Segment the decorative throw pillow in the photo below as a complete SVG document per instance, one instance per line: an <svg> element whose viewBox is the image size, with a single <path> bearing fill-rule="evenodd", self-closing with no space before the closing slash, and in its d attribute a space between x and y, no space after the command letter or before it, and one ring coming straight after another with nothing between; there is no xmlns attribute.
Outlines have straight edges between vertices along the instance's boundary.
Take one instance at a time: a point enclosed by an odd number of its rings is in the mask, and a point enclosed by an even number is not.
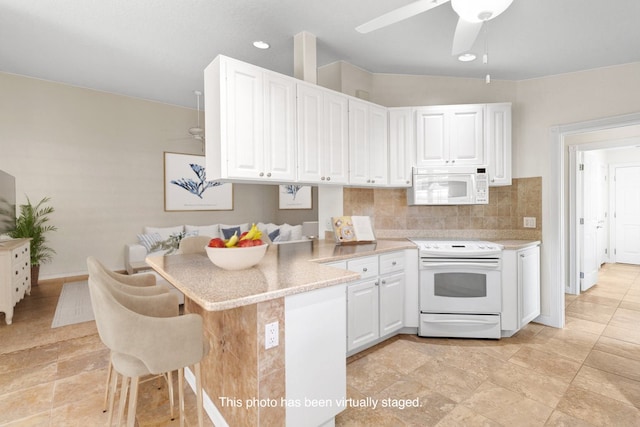
<svg viewBox="0 0 640 427"><path fill-rule="evenodd" d="M193 225L185 225L185 230L187 234L191 232L197 232L197 235L204 236L208 236L212 238L217 238L221 237L220 228L218 224L213 224L211 225L205 225L201 226Z"/></svg>
<svg viewBox="0 0 640 427"><path fill-rule="evenodd" d="M163 240L160 234L156 232L157 233L142 234L138 234L137 236L140 244L144 246L148 252L152 252L152 248L159 244Z"/></svg>
<svg viewBox="0 0 640 427"><path fill-rule="evenodd" d="M241 229L238 225L238 227L224 228L221 229L222 233L223 233L224 239L230 239L236 232L238 236L239 237L241 233Z"/></svg>
<svg viewBox="0 0 640 427"><path fill-rule="evenodd" d="M275 230L269 233L268 234L269 239L273 242L280 234L280 229L275 229Z"/></svg>
<svg viewBox="0 0 640 427"><path fill-rule="evenodd" d="M275 239L271 240L275 243L290 241L291 239L291 231L289 230L284 230L286 231L281 231L278 236Z"/></svg>
<svg viewBox="0 0 640 427"><path fill-rule="evenodd" d="M156 233L160 234L161 238L164 240L168 239L170 236L184 232L184 228L181 224L180 226L166 227L151 227L145 226L143 230L143 234L149 234Z"/></svg>

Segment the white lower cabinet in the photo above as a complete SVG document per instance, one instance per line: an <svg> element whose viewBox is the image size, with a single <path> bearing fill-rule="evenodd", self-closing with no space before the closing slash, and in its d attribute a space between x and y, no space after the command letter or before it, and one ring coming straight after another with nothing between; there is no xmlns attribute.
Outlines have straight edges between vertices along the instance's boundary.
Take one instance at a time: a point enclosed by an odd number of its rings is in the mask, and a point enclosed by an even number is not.
<svg viewBox="0 0 640 427"><path fill-rule="evenodd" d="M539 243L520 249L503 251L502 296L502 311L501 322L502 336L510 336L540 315L540 250Z"/></svg>
<svg viewBox="0 0 640 427"><path fill-rule="evenodd" d="M12 324L14 308L15 305L24 298L25 294L30 295L31 287L30 270L31 272L30 255L30 239L13 239L0 244L0 312L5 312L5 321L7 325Z"/></svg>
<svg viewBox="0 0 640 427"><path fill-rule="evenodd" d="M399 251L376 256L363 257L347 261L347 268L352 271L356 271L362 274L362 280L347 286L347 355L363 349L401 329L404 325L405 289L405 251Z"/></svg>

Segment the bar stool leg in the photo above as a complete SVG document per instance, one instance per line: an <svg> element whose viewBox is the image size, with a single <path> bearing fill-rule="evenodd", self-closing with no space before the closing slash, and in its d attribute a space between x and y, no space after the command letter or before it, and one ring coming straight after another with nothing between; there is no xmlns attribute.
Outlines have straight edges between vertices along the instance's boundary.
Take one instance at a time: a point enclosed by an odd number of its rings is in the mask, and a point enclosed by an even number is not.
<svg viewBox="0 0 640 427"><path fill-rule="evenodd" d="M179 399L179 405L180 427L184 427L185 416L184 405L184 368L178 368L178 383L179 391L178 389Z"/></svg>
<svg viewBox="0 0 640 427"><path fill-rule="evenodd" d="M139 381L139 377L132 377L131 380L130 390L129 397L129 402L127 422L127 427L135 427L135 418L136 414L137 400Z"/></svg>
<svg viewBox="0 0 640 427"><path fill-rule="evenodd" d="M108 409L108 404L110 393L110 387L112 371L112 364L110 360L108 368L104 399L103 406L103 412L106 412Z"/></svg>
<svg viewBox="0 0 640 427"><path fill-rule="evenodd" d="M125 408L128 390L129 384L129 377L123 376L121 388L121 392L119 405L118 412L117 427L121 426Z"/></svg>

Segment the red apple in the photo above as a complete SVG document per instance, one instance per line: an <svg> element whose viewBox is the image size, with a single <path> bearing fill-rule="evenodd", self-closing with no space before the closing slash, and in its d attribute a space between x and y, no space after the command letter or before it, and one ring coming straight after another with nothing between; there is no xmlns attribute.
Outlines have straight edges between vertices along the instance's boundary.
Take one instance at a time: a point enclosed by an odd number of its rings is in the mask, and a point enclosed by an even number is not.
<svg viewBox="0 0 640 427"><path fill-rule="evenodd" d="M248 247L253 246L252 240L246 239L244 240L240 240L237 245L239 247Z"/></svg>
<svg viewBox="0 0 640 427"><path fill-rule="evenodd" d="M263 241L260 239L255 239L250 242L252 242L252 246L259 246L263 244Z"/></svg>
<svg viewBox="0 0 640 427"><path fill-rule="evenodd" d="M209 247L218 248L223 248L225 247L224 240L223 240L220 238L214 238L210 240L208 245Z"/></svg>
<svg viewBox="0 0 640 427"><path fill-rule="evenodd" d="M244 231L246 232L242 232L239 238L242 239L244 238L247 233L248 235L248 231Z"/></svg>

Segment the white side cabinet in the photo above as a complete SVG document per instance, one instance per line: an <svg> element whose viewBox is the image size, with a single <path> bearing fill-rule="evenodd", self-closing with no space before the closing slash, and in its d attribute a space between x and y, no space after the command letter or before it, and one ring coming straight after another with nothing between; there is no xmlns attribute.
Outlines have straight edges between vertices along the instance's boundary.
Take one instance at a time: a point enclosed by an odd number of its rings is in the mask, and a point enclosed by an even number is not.
<svg viewBox="0 0 640 427"><path fill-rule="evenodd" d="M12 324L14 308L17 303L24 298L25 293L29 295L31 290L30 267L30 239L16 239L0 243L0 312L5 312L5 320L7 325Z"/></svg>
<svg viewBox="0 0 640 427"><path fill-rule="evenodd" d="M314 85L298 83L297 92L298 180L305 183L343 185L348 182L348 98Z"/></svg>
<svg viewBox="0 0 640 427"><path fill-rule="evenodd" d="M502 309L501 322L502 336L510 336L540 315L540 250L539 241L520 249L503 251L502 296Z"/></svg>
<svg viewBox="0 0 640 427"><path fill-rule="evenodd" d="M486 148L484 143L483 124L484 105L468 104L470 105L455 105L420 107L416 109L416 165L422 167L468 165L483 165L486 161Z"/></svg>
<svg viewBox="0 0 640 427"><path fill-rule="evenodd" d="M362 279L358 282L347 286L347 354L352 354L389 336L403 327L404 323L404 301L405 289L404 262L405 258L404 250L381 255L358 258L347 261L347 269L361 273Z"/></svg>
<svg viewBox="0 0 640 427"><path fill-rule="evenodd" d="M512 128L511 103L486 104L485 119L485 143L487 143L489 186L504 186L512 184Z"/></svg>
<svg viewBox="0 0 640 427"><path fill-rule="evenodd" d="M249 64L219 55L205 70L205 104L206 152L216 154L206 156L207 178L212 179L228 179L258 182L267 181L293 182L296 178L296 85L294 80Z"/></svg>
<svg viewBox="0 0 640 427"><path fill-rule="evenodd" d="M388 151L387 112L386 108L368 102L350 99L349 104L349 184L361 186L386 186L388 181Z"/></svg>
<svg viewBox="0 0 640 427"><path fill-rule="evenodd" d="M389 187L410 187L412 183L412 168L415 164L415 149L414 112L413 108L388 108L389 120L388 119L389 134Z"/></svg>

